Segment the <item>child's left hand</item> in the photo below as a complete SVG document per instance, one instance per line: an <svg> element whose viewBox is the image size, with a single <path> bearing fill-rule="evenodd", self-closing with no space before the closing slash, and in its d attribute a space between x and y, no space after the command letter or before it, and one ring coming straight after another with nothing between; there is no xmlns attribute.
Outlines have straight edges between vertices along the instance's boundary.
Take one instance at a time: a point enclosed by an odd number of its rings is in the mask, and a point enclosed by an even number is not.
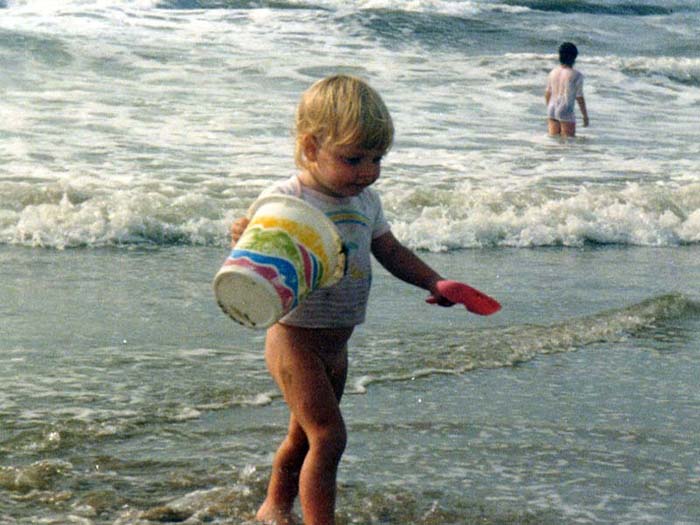
<svg viewBox="0 0 700 525"><path fill-rule="evenodd" d="M436 287L435 291L432 291L430 296L426 297L426 302L430 304L435 304L439 306L446 307L450 307L455 305L455 302L450 300L438 292Z"/></svg>
<svg viewBox="0 0 700 525"><path fill-rule="evenodd" d="M495 313L501 309L501 305L496 300L466 284L455 281L447 280L441 280L436 283L435 287L438 294L433 293L426 300L426 302L443 306L450 306L455 303L463 304L468 311L481 315L490 315Z"/></svg>

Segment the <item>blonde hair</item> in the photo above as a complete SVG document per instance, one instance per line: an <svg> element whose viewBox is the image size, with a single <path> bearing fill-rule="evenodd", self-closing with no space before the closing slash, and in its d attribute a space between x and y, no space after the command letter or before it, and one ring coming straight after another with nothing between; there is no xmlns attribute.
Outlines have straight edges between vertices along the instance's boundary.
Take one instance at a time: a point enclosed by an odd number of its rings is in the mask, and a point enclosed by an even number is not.
<svg viewBox="0 0 700 525"><path fill-rule="evenodd" d="M338 74L319 80L303 93L296 112L295 129L296 134L295 159L297 166L304 169L307 161L304 155L304 141L306 136L313 136L321 145L330 144L334 146L356 145L366 149L379 150L384 153L388 151L393 143L394 129L390 113L378 93L363 80L349 75Z"/></svg>

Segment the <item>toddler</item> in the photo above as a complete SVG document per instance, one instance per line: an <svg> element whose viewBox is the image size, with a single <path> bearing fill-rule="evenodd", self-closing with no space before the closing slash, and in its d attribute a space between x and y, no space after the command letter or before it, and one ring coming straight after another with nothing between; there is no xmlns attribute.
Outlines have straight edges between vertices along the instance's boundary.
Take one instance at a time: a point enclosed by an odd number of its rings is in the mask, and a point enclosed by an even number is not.
<svg viewBox="0 0 700 525"><path fill-rule="evenodd" d="M290 410L288 431L274 458L266 497L255 517L260 521L282 525L293 523L292 506L298 494L305 525L334 525L337 469L346 444L346 429L339 405L344 390L348 365L347 345L355 326L364 321L371 280L371 255L396 277L430 292L432 301L447 307L453 304L439 293L436 286L441 276L395 238L384 216L379 195L370 186L379 179L382 159L392 145L394 130L390 114L378 93L361 79L345 75L334 75L314 83L303 95L297 109L295 158L299 173L263 191L263 195L277 193L297 196L323 211L337 226L347 250L348 263L345 277L336 285L315 290L299 306L266 331L265 358L270 373L280 389ZM232 242L239 239L248 221L241 217L231 227Z"/></svg>

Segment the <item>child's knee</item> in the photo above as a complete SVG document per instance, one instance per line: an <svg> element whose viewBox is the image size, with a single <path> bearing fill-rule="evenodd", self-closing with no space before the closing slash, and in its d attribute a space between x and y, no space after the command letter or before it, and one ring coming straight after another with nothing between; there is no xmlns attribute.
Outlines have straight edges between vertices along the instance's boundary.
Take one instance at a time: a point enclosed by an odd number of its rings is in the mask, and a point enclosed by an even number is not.
<svg viewBox="0 0 700 525"><path fill-rule="evenodd" d="M326 427L317 432L312 441L312 444L317 446L327 456L339 461L347 445L347 433L344 424Z"/></svg>
<svg viewBox="0 0 700 525"><path fill-rule="evenodd" d="M302 460L308 451L309 445L306 436L302 433L296 433L290 432L287 436L283 444L287 451L287 453Z"/></svg>

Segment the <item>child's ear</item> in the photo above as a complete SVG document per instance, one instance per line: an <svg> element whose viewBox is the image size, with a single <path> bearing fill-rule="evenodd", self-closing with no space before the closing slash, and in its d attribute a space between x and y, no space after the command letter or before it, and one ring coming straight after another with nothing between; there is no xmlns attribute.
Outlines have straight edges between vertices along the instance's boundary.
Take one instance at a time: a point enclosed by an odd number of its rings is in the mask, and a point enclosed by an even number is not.
<svg viewBox="0 0 700 525"><path fill-rule="evenodd" d="M310 162L316 162L318 155L318 151L320 148L318 141L314 135L308 134L302 138L302 143L304 155L306 159Z"/></svg>

